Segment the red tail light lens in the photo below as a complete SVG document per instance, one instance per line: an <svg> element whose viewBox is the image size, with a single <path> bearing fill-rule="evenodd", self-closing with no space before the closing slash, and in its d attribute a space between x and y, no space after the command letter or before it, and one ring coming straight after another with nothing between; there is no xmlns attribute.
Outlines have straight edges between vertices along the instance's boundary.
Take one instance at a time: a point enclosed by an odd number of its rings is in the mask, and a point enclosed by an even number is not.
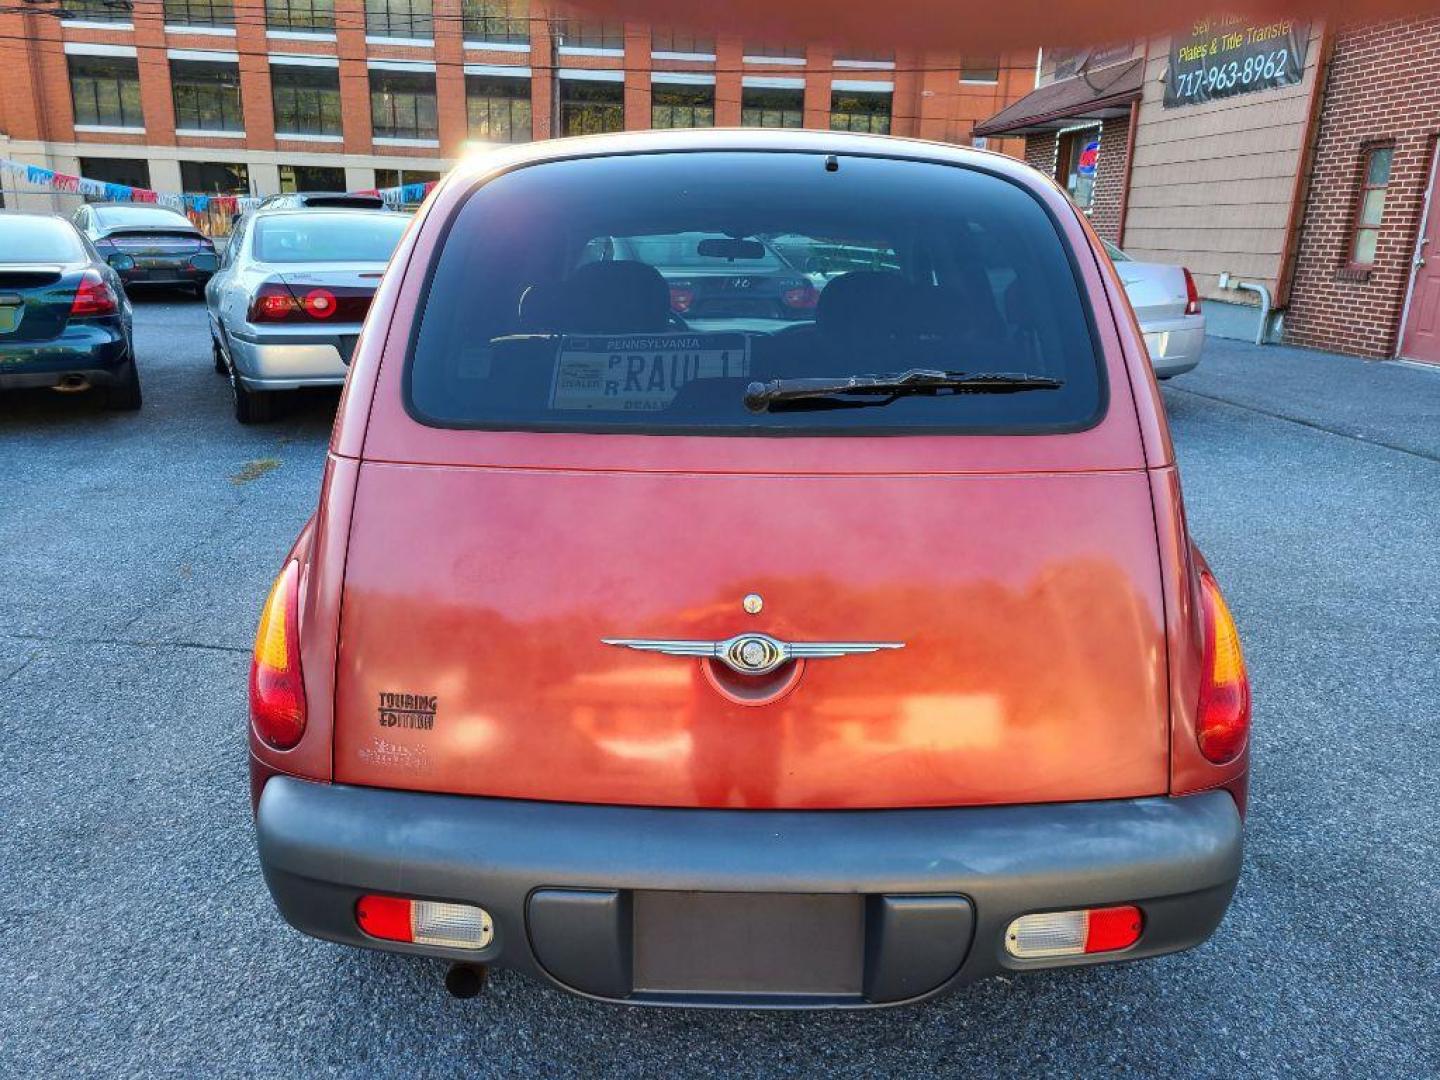
<svg viewBox="0 0 1440 1080"><path fill-rule="evenodd" d="M298 744L304 732L307 720L298 636L299 564L292 560L285 567L275 582L262 612L255 643L249 685L249 698L252 725L259 739L275 749L288 750Z"/></svg>
<svg viewBox="0 0 1440 1080"><path fill-rule="evenodd" d="M1247 743L1251 720L1251 699L1247 673L1236 626L1215 580L1208 573L1201 576L1201 594L1205 627L1205 644L1201 688L1197 720L1197 738L1201 752L1211 762L1224 765L1238 757Z"/></svg>
<svg viewBox="0 0 1440 1080"><path fill-rule="evenodd" d="M786 290L782 296L782 301L786 307L797 310L812 310L817 307L820 293L813 285L806 283Z"/></svg>
<svg viewBox="0 0 1440 1080"><path fill-rule="evenodd" d="M115 315L119 309L119 302L114 292L98 271L87 269L82 275L70 308L70 317L94 317Z"/></svg>
<svg viewBox="0 0 1440 1080"><path fill-rule="evenodd" d="M693 289L683 286L672 285L669 290L670 296L670 305L673 312L680 314L688 312L693 305L695 297Z"/></svg>
<svg viewBox="0 0 1440 1080"><path fill-rule="evenodd" d="M334 315L337 309L336 295L325 289L321 288L315 288L305 293L301 301L301 305L305 313L315 319L327 319Z"/></svg>
<svg viewBox="0 0 1440 1080"><path fill-rule="evenodd" d="M247 319L252 323L267 322L280 322L306 317L300 302L285 284L277 281L268 281L261 284L252 299Z"/></svg>
<svg viewBox="0 0 1440 1080"><path fill-rule="evenodd" d="M1185 315L1195 315L1201 313L1201 302L1196 284L1190 271L1182 268L1187 290L1187 305L1185 309Z"/></svg>

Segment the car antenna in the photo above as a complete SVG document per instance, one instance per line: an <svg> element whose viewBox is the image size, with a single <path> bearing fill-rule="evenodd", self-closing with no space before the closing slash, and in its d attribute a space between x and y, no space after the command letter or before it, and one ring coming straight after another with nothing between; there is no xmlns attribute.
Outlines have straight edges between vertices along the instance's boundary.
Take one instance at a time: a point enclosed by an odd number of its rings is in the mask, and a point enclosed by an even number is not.
<svg viewBox="0 0 1440 1080"><path fill-rule="evenodd" d="M826 172L838 172L839 166L838 158L833 154L826 157L824 165Z"/></svg>

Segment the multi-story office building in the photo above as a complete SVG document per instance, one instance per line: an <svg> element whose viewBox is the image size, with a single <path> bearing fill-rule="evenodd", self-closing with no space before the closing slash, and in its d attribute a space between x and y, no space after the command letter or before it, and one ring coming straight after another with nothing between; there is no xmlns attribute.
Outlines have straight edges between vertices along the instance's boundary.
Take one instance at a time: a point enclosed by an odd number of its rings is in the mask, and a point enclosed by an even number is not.
<svg viewBox="0 0 1440 1080"><path fill-rule="evenodd" d="M728 33L583 19L543 0L65 0L32 8L0 7L0 156L93 179L172 192L259 194L298 189L366 189L431 179L466 150L551 136L655 127L756 125L854 129L969 143L973 125L1034 88L1036 53L980 57L749 40ZM4 177L7 205L65 207L67 197L34 191ZM1020 139L1001 146L1023 152Z"/></svg>

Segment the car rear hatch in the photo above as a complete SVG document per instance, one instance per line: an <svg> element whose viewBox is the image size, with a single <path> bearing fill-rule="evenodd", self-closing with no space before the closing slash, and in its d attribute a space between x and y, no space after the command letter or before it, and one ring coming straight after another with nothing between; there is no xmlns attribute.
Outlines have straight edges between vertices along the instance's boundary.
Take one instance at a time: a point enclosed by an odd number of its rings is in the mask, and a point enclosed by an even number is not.
<svg viewBox="0 0 1440 1080"><path fill-rule="evenodd" d="M80 277L80 271L68 271L62 266L6 265L0 262L0 347L9 342L45 342L58 337L66 327Z"/></svg>

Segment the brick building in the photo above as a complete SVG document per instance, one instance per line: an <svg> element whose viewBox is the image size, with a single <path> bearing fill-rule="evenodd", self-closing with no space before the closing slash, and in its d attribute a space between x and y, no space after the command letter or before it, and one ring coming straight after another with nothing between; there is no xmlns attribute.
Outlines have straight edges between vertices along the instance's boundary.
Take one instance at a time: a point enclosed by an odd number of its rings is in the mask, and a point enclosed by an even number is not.
<svg viewBox="0 0 1440 1080"><path fill-rule="evenodd" d="M657 127L723 125L838 127L969 143L974 123L1032 89L1036 52L984 57L747 40L731 33L587 20L538 0L64 0L63 7L0 7L0 156L80 176L166 191L256 194L302 189L362 189L430 179L468 149L559 134ZM65 209L76 197L17 189L0 192L10 206ZM1018 139L999 148L1019 152Z"/></svg>
<svg viewBox="0 0 1440 1080"><path fill-rule="evenodd" d="M1274 340L1377 358L1397 357L1440 364L1440 258L1440 212L1428 213L1437 179L1436 146L1440 131L1440 17L1362 25L1274 24L1254 26L1237 19L1199 20L1184 35L1045 56L1037 89L976 126L976 135L1024 136L1026 161L1056 178L1085 209L1098 233L1139 259L1187 265L1199 284L1212 334ZM1227 46L1238 63L1238 78L1224 66ZM1206 81L1220 83L1219 92L1207 93ZM1088 171L1077 168L1088 147ZM1245 71L1260 73L1245 87ZM1286 77L1269 76L1280 63Z"/></svg>

